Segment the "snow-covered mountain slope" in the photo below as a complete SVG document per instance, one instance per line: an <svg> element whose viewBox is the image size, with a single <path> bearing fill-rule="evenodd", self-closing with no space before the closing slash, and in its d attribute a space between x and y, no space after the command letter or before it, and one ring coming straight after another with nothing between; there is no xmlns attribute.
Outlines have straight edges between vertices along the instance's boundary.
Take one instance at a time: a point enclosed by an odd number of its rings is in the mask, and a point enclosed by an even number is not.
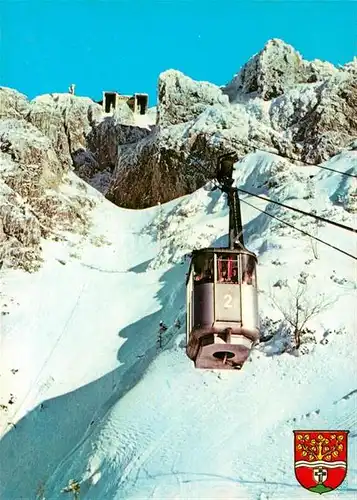
<svg viewBox="0 0 357 500"><path fill-rule="evenodd" d="M1 386L0 498L7 500L41 498L67 498L61 491L72 478L80 483L80 499L231 499L308 499L310 494L295 481L293 464L293 429L349 429L349 469L346 481L329 498L355 499L357 494L357 407L356 284L355 260L310 239L242 202L247 247L257 253L259 260L259 301L263 336L274 333L273 338L257 347L241 372L197 371L185 353L185 274L189 262L184 256L194 248L227 243L228 212L224 197L208 185L191 194L161 206L139 211L117 208L90 187L87 192L96 199L91 232L87 238L68 233L66 242L43 241L44 265L35 275L18 270L2 270L2 294L0 382ZM328 219L355 227L355 218L351 213L351 189L344 176L314 167L296 167L267 152L250 154L236 165L236 185L308 211L314 210ZM272 299L284 309L297 287L305 287L305 298L313 302L323 293L331 303L310 321L299 352L291 348L290 330ZM285 210L244 194L242 199L352 254L356 255L356 235ZM328 168L357 173L357 151L346 151L325 164ZM169 327L162 351L157 349L158 324L161 318ZM180 330L173 325L178 317L183 324Z"/></svg>

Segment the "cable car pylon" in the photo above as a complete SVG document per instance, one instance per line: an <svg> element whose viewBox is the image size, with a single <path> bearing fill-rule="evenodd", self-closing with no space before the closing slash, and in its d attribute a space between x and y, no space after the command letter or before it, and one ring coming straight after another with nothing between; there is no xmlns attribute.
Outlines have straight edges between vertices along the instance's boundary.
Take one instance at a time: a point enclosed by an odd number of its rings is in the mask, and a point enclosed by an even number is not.
<svg viewBox="0 0 357 500"><path fill-rule="evenodd" d="M259 340L259 331L256 270L257 256L245 248L240 203L237 189L233 185L233 170L235 159L232 155L225 155L219 158L216 175L217 184L213 189L219 189L226 194L229 208L229 247L199 249L192 252L192 258L186 284L187 296L187 355L194 361L197 368L216 369L241 369L255 343Z"/></svg>

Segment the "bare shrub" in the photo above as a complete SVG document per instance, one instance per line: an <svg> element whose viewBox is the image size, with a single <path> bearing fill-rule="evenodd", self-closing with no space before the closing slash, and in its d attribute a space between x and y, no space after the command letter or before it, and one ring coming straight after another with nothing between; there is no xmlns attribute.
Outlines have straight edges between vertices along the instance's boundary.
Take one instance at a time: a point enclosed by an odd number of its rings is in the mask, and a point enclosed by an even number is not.
<svg viewBox="0 0 357 500"><path fill-rule="evenodd" d="M335 298L330 298L321 293L313 295L309 294L308 289L308 283L299 281L293 289L290 286L284 287L284 294L285 300L277 299L276 295L270 294L270 298L275 306L277 307L282 314L285 320L292 326L295 344L295 348L299 349L301 342L301 337L305 327L308 322L326 309L335 302Z"/></svg>
<svg viewBox="0 0 357 500"><path fill-rule="evenodd" d="M318 248L319 242L313 237L318 237L319 235L319 226L315 223L314 222L310 228L309 233L312 235L308 237L309 241L309 245L311 249L314 259L319 259L319 255Z"/></svg>

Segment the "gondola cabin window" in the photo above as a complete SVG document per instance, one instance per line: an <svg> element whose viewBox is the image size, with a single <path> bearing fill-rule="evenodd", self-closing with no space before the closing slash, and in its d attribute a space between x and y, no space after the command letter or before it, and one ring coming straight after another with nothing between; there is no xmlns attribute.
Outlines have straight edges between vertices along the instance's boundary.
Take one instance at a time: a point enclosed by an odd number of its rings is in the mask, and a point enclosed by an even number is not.
<svg viewBox="0 0 357 500"><path fill-rule="evenodd" d="M242 278L242 284L253 285L251 286L256 287L256 263L254 257L251 255L245 254L241 254L240 256L241 260Z"/></svg>
<svg viewBox="0 0 357 500"><path fill-rule="evenodd" d="M222 254L218 254L217 258L216 279L218 283L237 284L244 284L256 286L256 264L253 256L246 254L231 254L226 253Z"/></svg>
<svg viewBox="0 0 357 500"><path fill-rule="evenodd" d="M207 283L213 283L213 253L203 253L195 256L193 264L194 270L194 285L197 285Z"/></svg>
<svg viewBox="0 0 357 500"><path fill-rule="evenodd" d="M236 253L231 255L227 254L221 254L217 256L217 268L216 272L217 280L220 283L238 284L240 281L239 275L238 256Z"/></svg>

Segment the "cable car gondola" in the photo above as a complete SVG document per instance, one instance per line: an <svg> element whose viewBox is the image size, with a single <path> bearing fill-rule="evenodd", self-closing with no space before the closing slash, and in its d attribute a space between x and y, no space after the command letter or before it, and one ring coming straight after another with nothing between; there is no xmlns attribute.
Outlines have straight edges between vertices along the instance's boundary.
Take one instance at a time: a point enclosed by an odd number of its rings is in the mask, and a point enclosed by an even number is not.
<svg viewBox="0 0 357 500"><path fill-rule="evenodd" d="M255 254L246 249L244 245L239 198L237 189L233 187L233 172L234 158L227 156L219 158L217 174L218 187L228 195L229 215L229 247L221 248L206 248L193 251L186 283L187 299L187 316L186 320L187 354L195 363L195 368L212 369L241 369L255 343L259 341L259 325L256 270L257 258Z"/></svg>

